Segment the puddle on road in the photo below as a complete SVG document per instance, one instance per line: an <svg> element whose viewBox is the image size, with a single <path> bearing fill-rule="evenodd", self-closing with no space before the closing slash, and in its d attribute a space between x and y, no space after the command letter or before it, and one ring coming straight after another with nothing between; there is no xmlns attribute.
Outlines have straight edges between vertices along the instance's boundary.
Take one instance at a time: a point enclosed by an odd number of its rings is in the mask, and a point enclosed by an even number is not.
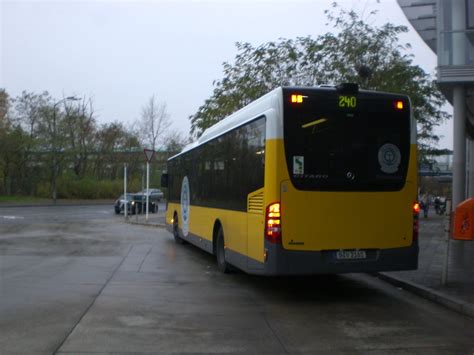
<svg viewBox="0 0 474 355"><path fill-rule="evenodd" d="M24 219L24 217L22 216L0 216L1 219L12 220L20 219Z"/></svg>

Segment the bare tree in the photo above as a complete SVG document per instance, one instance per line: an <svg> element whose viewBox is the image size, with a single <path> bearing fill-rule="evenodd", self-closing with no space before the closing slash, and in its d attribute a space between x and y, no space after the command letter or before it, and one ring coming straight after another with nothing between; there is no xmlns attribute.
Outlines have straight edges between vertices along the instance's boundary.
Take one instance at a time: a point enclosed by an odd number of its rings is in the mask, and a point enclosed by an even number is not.
<svg viewBox="0 0 474 355"><path fill-rule="evenodd" d="M29 135L32 140L38 138L40 127L44 118L45 107L52 105L52 99L47 90L40 94L36 94L32 92L23 91L21 95L14 100L16 113L15 116L16 121L20 123L22 127Z"/></svg>
<svg viewBox="0 0 474 355"><path fill-rule="evenodd" d="M173 155L180 152L186 145L191 143L191 141L190 137L186 137L183 133L176 130L172 130L163 138L165 149L168 153L168 154Z"/></svg>
<svg viewBox="0 0 474 355"><path fill-rule="evenodd" d="M141 118L138 124L139 133L142 145L151 149L156 150L158 144L162 144L166 133L171 125L170 116L167 111L167 106L165 102L158 103L153 94L150 98L145 106L143 106L142 111Z"/></svg>
<svg viewBox="0 0 474 355"><path fill-rule="evenodd" d="M68 149L71 155L70 158L73 162L75 175L83 177L86 174L89 156L95 142L96 121L92 98L88 99L84 98L79 102L64 102L65 120L64 118L65 130L65 134L68 139Z"/></svg>

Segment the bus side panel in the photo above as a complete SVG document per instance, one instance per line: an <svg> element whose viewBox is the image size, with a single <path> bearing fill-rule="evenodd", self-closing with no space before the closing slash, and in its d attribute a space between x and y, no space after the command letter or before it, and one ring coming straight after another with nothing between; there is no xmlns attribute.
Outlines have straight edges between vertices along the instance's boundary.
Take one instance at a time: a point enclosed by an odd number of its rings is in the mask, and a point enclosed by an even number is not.
<svg viewBox="0 0 474 355"><path fill-rule="evenodd" d="M257 261L262 262L264 261L264 221L263 215L252 214L248 213L248 229L247 227L248 234L248 257ZM251 267L250 263L248 267Z"/></svg>
<svg viewBox="0 0 474 355"><path fill-rule="evenodd" d="M189 221L189 233L196 237L201 238L212 243L213 239L213 232L214 224L218 219L221 223L224 231L224 235L226 246L229 250L236 252L242 255L247 255L247 214L244 212L233 211L195 206L190 206ZM170 224L174 211L178 212L178 226L182 232L182 221L180 209L180 204L174 203L169 203L167 213L167 224ZM185 237L183 239L190 239Z"/></svg>
<svg viewBox="0 0 474 355"><path fill-rule="evenodd" d="M165 223L170 227L172 227L172 219L175 211L179 211L179 204L168 202L167 205L167 207L165 215Z"/></svg>
<svg viewBox="0 0 474 355"><path fill-rule="evenodd" d="M265 157L264 192L264 196L261 216L252 216L249 212L249 238L248 251L249 257L258 261L264 262L264 251L265 239L264 241L265 215L267 206L272 203L280 201L280 183L283 179L288 178L284 150L283 139L267 139L265 143ZM249 261L249 266L251 265Z"/></svg>
<svg viewBox="0 0 474 355"><path fill-rule="evenodd" d="M264 187L251 193L247 197L247 227L248 249L248 269L262 269L264 264L260 264L264 261ZM261 263L256 263L253 261L258 261Z"/></svg>

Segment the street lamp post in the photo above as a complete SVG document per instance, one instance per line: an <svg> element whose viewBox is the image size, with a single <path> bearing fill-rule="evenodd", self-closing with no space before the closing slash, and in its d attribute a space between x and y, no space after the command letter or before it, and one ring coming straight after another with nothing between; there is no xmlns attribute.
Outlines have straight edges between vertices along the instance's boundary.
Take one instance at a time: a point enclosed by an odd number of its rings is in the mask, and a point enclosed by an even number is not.
<svg viewBox="0 0 474 355"><path fill-rule="evenodd" d="M81 99L71 96L62 99L56 102L53 106L53 111L52 134L52 147L53 159L52 180L51 184L52 194L53 203L56 204L57 200L57 176L58 172L56 139L57 135L56 122L56 107L61 103L68 101L77 101Z"/></svg>

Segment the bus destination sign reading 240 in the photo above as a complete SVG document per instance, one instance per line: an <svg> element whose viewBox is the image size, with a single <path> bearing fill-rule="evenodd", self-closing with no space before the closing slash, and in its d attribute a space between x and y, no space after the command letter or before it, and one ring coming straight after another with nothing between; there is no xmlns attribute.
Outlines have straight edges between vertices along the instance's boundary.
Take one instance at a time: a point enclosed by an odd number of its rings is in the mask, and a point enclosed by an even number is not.
<svg viewBox="0 0 474 355"><path fill-rule="evenodd" d="M338 100L338 104L339 108L356 108L357 106L357 98L354 96L340 95Z"/></svg>

